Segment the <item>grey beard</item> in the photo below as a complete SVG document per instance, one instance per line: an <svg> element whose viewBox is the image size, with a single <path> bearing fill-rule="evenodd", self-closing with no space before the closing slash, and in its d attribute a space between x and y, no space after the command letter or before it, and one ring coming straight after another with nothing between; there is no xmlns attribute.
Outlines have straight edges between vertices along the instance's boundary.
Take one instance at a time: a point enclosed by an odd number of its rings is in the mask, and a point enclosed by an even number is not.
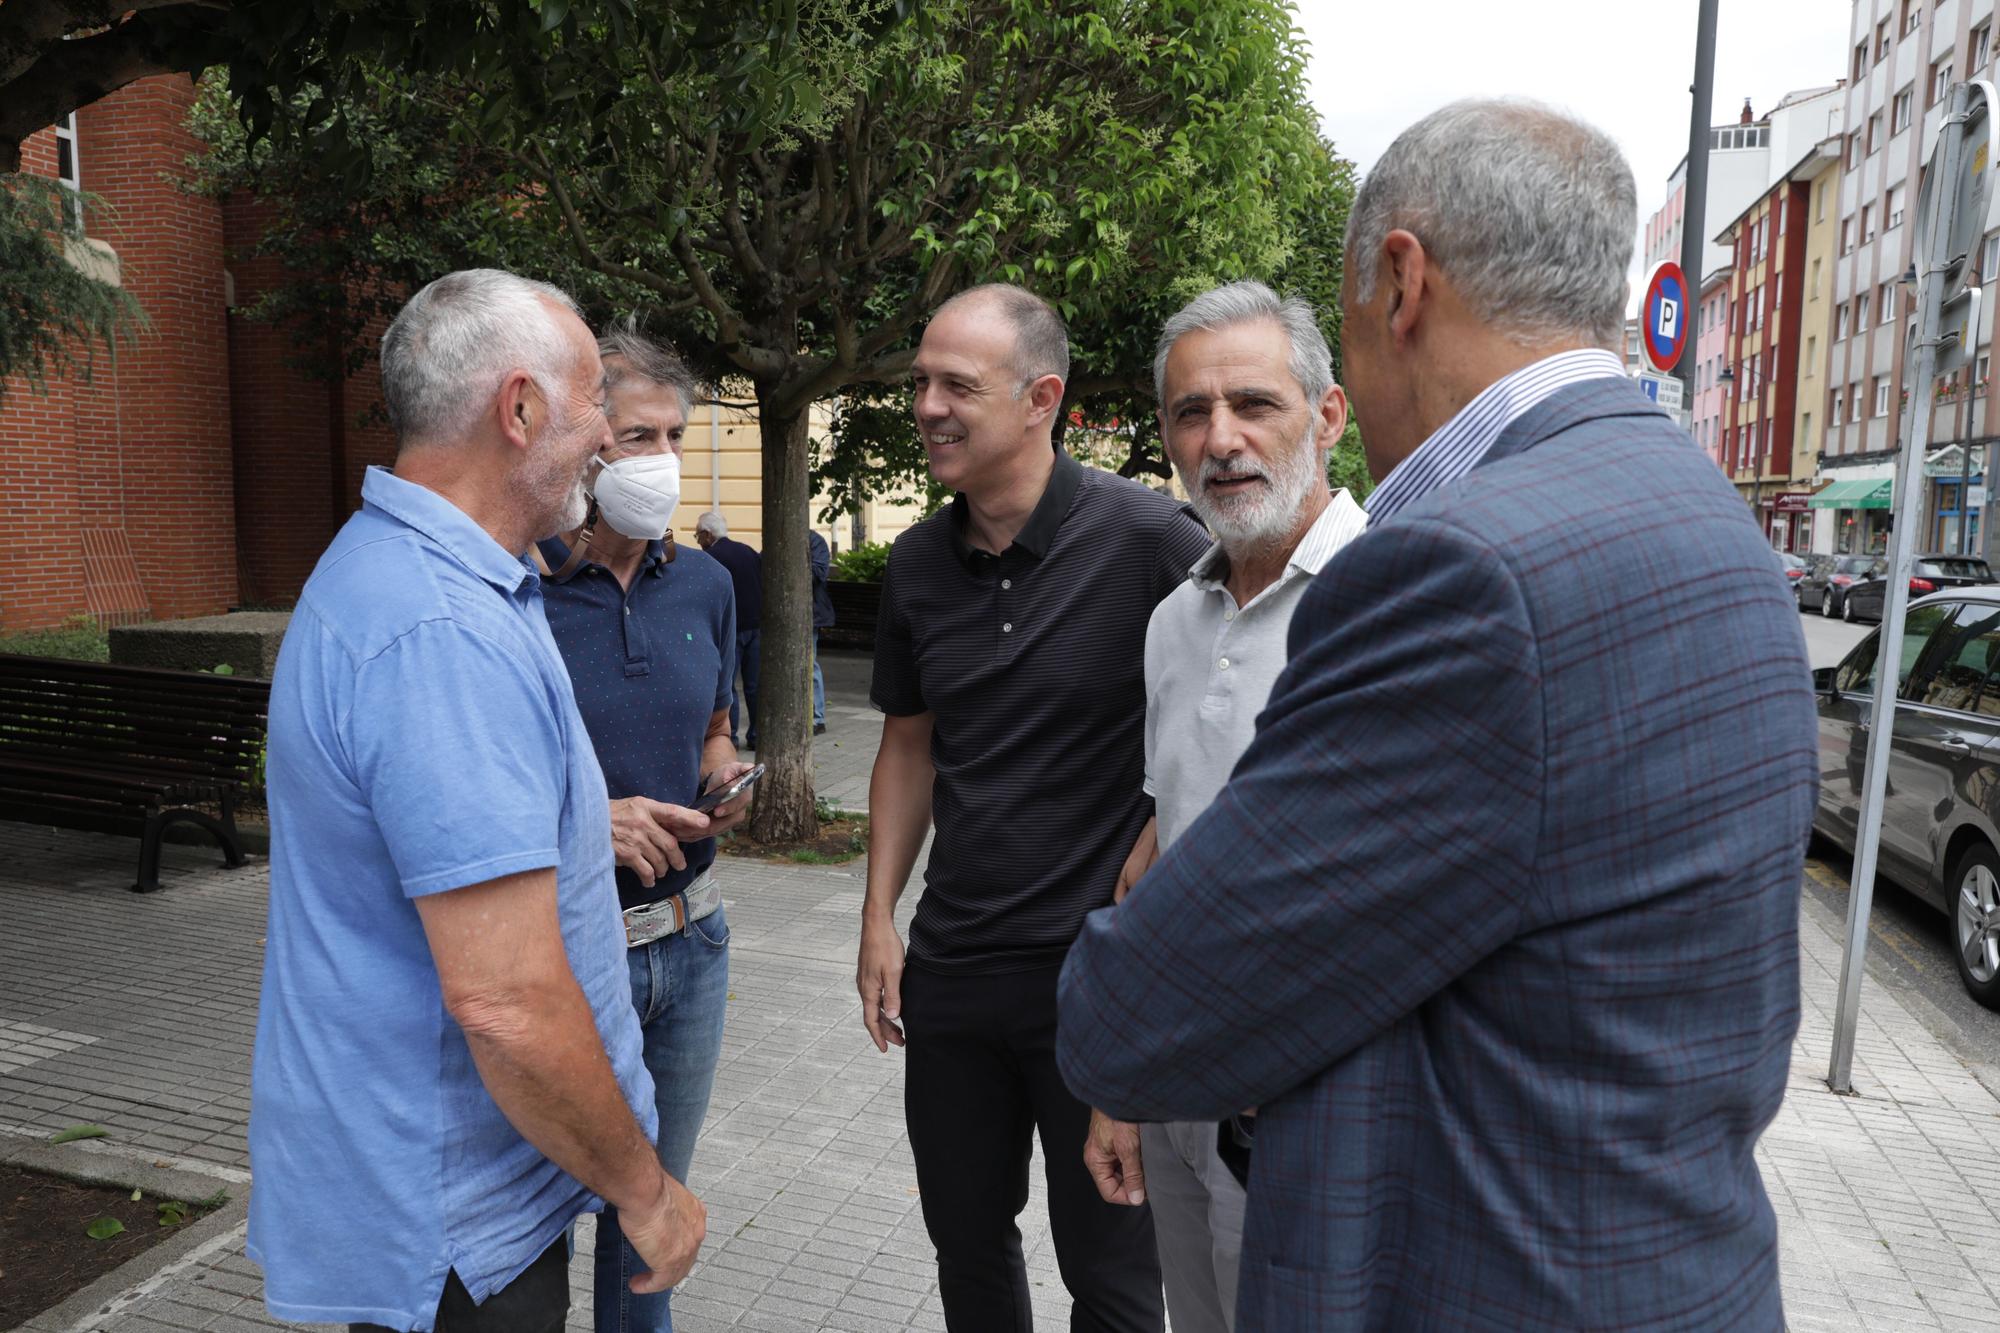
<svg viewBox="0 0 2000 1333"><path fill-rule="evenodd" d="M1310 424L1296 451L1266 471L1268 491L1245 505L1226 508L1210 503L1203 490L1203 477L1198 469L1195 485L1188 487L1194 510L1225 548L1244 554L1267 550L1290 537L1300 509L1317 479L1316 421Z"/></svg>

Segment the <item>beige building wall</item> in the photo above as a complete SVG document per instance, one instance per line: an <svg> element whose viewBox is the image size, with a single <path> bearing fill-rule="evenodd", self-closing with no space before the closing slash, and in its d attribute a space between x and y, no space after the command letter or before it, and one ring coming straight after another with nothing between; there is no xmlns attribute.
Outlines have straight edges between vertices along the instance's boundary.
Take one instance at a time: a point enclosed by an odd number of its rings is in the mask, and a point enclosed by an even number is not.
<svg viewBox="0 0 2000 1333"><path fill-rule="evenodd" d="M1809 225L1804 256L1805 294L1799 329L1801 338L1794 441L1794 459L1791 476L1800 480L1813 478L1818 469L1818 455L1827 434L1829 393L1825 375L1831 349L1832 316L1841 170L1834 164L1809 182Z"/></svg>
<svg viewBox="0 0 2000 1333"><path fill-rule="evenodd" d="M694 406L683 442L682 497L673 525L676 540L693 544L695 524L703 512L718 506L727 522L730 536L761 551L764 535L761 443L755 410L710 404ZM862 512L868 541L890 542L922 517L922 492L909 486L896 494L868 501ZM830 523L817 521L828 497L816 493L812 506L813 526L836 552L852 547L851 524L844 515ZM815 407L810 428L816 438L830 426L826 408Z"/></svg>

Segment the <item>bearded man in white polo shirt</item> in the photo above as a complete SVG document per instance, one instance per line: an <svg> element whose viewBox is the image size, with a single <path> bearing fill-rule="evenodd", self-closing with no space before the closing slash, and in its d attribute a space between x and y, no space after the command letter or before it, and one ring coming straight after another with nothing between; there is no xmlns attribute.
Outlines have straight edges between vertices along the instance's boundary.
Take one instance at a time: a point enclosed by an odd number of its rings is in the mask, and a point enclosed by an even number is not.
<svg viewBox="0 0 2000 1333"><path fill-rule="evenodd" d="M1242 281L1211 289L1166 322L1153 367L1165 451L1216 542L1151 616L1146 641L1146 787L1156 805L1121 873L1115 896L1122 902L1164 847L1188 828L1226 782L1286 661L1287 631L1295 606L1321 565L1366 526L1366 514L1345 490L1329 491L1326 457L1347 426L1347 398L1333 377L1330 351L1312 310L1298 298L1281 299L1263 283ZM1245 1190L1221 1159L1215 1122L1128 1125L1094 1112L1085 1158L1105 1199L1125 1203L1151 1202L1171 1323L1176 1333L1230 1333L1234 1325Z"/></svg>

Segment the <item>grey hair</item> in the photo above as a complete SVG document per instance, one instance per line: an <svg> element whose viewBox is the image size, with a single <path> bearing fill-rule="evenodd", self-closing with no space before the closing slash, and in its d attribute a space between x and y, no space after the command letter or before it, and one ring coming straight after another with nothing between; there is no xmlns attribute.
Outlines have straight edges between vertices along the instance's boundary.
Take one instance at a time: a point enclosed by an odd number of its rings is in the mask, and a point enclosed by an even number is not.
<svg viewBox="0 0 2000 1333"><path fill-rule="evenodd" d="M388 417L400 443L444 443L465 430L486 410L507 374L527 371L550 404L557 404L558 380L574 369L575 353L550 311L549 304L581 316L575 302L559 288L494 268L455 271L431 282L408 301L384 333L380 347L381 386Z"/></svg>
<svg viewBox="0 0 2000 1333"><path fill-rule="evenodd" d="M728 531L727 521L719 511L711 509L702 513L697 520L695 530L697 534L705 534L718 538L726 536Z"/></svg>
<svg viewBox="0 0 2000 1333"><path fill-rule="evenodd" d="M988 283L969 288L944 301L933 314L933 319L960 303L978 298L993 302L1015 332L1015 349L1012 367L1021 378L1014 393L1016 397L1037 379L1052 374L1067 382L1071 365L1067 328L1061 315L1048 301L1020 286L1004 283Z"/></svg>
<svg viewBox="0 0 2000 1333"><path fill-rule="evenodd" d="M1288 369L1303 392L1309 409L1316 409L1334 382L1331 351L1312 308L1298 296L1280 298L1270 287L1259 281L1243 280L1216 287L1193 299L1166 322L1158 342L1153 368L1156 398L1164 411L1166 366L1172 349L1181 337L1196 331L1215 331L1254 322L1275 322L1287 336L1290 349Z"/></svg>
<svg viewBox="0 0 2000 1333"><path fill-rule="evenodd" d="M1386 236L1399 227L1414 234L1476 316L1512 337L1528 339L1580 333L1601 346L1616 347L1622 340L1629 268L1637 228L1635 184L1628 163L1608 135L1579 119L1535 101L1509 98L1461 100L1436 111L1402 133L1369 172L1353 203L1346 234L1346 274L1358 303L1371 299Z"/></svg>
<svg viewBox="0 0 2000 1333"><path fill-rule="evenodd" d="M680 356L667 344L648 337L639 332L635 321L628 319L606 331L598 340L598 350L605 367L608 386L614 388L629 380L639 380L675 391L683 416L690 414L699 384Z"/></svg>

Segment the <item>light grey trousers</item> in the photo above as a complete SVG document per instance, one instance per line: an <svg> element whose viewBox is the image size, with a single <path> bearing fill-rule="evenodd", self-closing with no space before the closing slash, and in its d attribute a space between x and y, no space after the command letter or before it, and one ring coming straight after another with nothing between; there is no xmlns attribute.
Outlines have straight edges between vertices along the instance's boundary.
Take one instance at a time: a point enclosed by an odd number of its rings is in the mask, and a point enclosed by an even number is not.
<svg viewBox="0 0 2000 1333"><path fill-rule="evenodd" d="M1213 1121L1141 1125L1141 1151L1146 1197L1151 1206L1172 1333L1233 1333L1246 1194L1216 1153L1216 1126Z"/></svg>

